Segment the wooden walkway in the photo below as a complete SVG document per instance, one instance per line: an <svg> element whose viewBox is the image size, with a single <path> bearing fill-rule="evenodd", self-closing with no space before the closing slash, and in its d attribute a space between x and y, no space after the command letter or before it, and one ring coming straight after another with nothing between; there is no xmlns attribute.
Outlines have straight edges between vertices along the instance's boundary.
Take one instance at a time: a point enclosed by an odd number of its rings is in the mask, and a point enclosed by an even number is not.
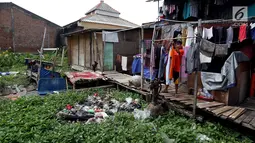
<svg viewBox="0 0 255 143"><path fill-rule="evenodd" d="M231 106L227 106L223 103L212 101L213 102L209 102L202 100L197 99L197 108L210 114L214 116L234 123L239 124L250 129L255 130L255 111L253 110L248 109L244 107ZM172 90L171 92L171 89L175 89L174 88L173 86L170 90L170 92L171 93L161 93L161 96L166 100L170 102L177 102L187 107L188 108L192 108L193 106L193 95L189 95L183 90L178 90L181 92L175 96L173 96L174 91Z"/></svg>
<svg viewBox="0 0 255 143"><path fill-rule="evenodd" d="M221 103L214 101L210 102L198 99L197 102L197 109L203 111L212 115L218 118L224 119L236 124L242 125L242 126L250 129L255 130L255 110L252 110L243 106L238 107L236 106L227 106L223 104L225 103ZM170 103L174 103L179 104L191 110L193 106L193 95L189 95L188 96L186 84L179 86L179 93L176 95L174 95L175 90L174 89L174 85L170 85L169 88L169 93L159 93L162 98ZM111 82L144 95L149 95L149 91L142 91L138 88L132 87L130 87L128 81L131 80L132 76L115 72L106 72L104 76L110 80ZM248 99L249 104L254 103L255 103L255 100L249 101L252 99Z"/></svg>

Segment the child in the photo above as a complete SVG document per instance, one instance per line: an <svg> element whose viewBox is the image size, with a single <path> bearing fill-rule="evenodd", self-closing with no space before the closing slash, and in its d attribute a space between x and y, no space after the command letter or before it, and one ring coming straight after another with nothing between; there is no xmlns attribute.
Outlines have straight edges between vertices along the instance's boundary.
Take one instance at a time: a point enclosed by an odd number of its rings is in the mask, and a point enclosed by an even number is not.
<svg viewBox="0 0 255 143"><path fill-rule="evenodd" d="M178 92L179 78L181 66L182 56L184 55L184 51L183 49L181 40L177 40L175 43L173 48L170 54L171 58L170 77L169 75L171 81L173 78L173 82L175 83L175 93L177 94Z"/></svg>

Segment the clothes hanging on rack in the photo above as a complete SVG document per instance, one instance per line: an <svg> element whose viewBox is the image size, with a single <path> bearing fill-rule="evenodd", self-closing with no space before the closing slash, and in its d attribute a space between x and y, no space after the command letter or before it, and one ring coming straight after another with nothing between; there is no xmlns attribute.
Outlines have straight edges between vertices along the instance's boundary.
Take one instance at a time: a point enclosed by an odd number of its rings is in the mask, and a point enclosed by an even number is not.
<svg viewBox="0 0 255 143"><path fill-rule="evenodd" d="M188 49L191 47L189 46L183 48L184 50L184 56L183 54L182 59L181 74L181 79L182 81L180 82L184 82L188 80L187 79L188 76L186 72L186 63L187 65L186 61Z"/></svg>
<svg viewBox="0 0 255 143"><path fill-rule="evenodd" d="M215 43L218 44L226 44L227 31L226 28L222 27L216 27L212 30L214 30L214 34L213 35L215 39Z"/></svg>
<svg viewBox="0 0 255 143"><path fill-rule="evenodd" d="M185 72L189 74L190 74L194 71L198 69L199 69L200 64L200 60L199 57L196 56L199 55L199 49L198 51L199 45L198 43L192 43L190 47L187 51L185 63L186 68L184 69L186 69Z"/></svg>
<svg viewBox="0 0 255 143"><path fill-rule="evenodd" d="M201 78L204 89L205 88L208 90L225 90L229 88L233 87L236 85L236 81L235 70L238 66L239 61L240 62L249 61L249 58L241 52L239 51L235 51L237 52L233 52L227 60L221 70L221 73L202 72L201 73Z"/></svg>
<svg viewBox="0 0 255 143"><path fill-rule="evenodd" d="M248 25L244 24L240 26L239 33L239 41L241 42L246 39L247 34L246 31L247 26Z"/></svg>
<svg viewBox="0 0 255 143"><path fill-rule="evenodd" d="M161 29L161 39L165 39L169 38L169 39L174 37L175 30L176 31L181 31L182 29L180 24L176 24L174 25L170 25L162 26Z"/></svg>
<svg viewBox="0 0 255 143"><path fill-rule="evenodd" d="M188 26L187 31L187 38L185 46L191 46L192 42L193 44L193 39L189 37L194 37L194 30L192 26Z"/></svg>
<svg viewBox="0 0 255 143"><path fill-rule="evenodd" d="M188 1L184 3L183 16L184 19L186 19L190 17L198 17L198 7L199 5L197 1L195 0L188 0Z"/></svg>
<svg viewBox="0 0 255 143"><path fill-rule="evenodd" d="M207 63L211 63L212 59L212 57L207 56L200 52L200 63L202 64ZM207 69L207 68L206 67L206 69Z"/></svg>
<svg viewBox="0 0 255 143"><path fill-rule="evenodd" d="M159 68L158 77L160 79L164 77L165 70L164 72L165 66L165 62L166 50L164 46L161 47L160 56Z"/></svg>
<svg viewBox="0 0 255 143"><path fill-rule="evenodd" d="M226 56L228 53L228 45L226 44L214 44L216 45L215 48L215 56Z"/></svg>
<svg viewBox="0 0 255 143"><path fill-rule="evenodd" d="M228 44L229 49L231 44L233 41L234 32L233 34L233 28L231 26L227 29L227 33L226 44Z"/></svg>
<svg viewBox="0 0 255 143"><path fill-rule="evenodd" d="M166 80L165 78L166 82L166 85L170 85L171 83L171 81L169 77L170 72L171 60L171 56L170 58L171 49L173 48L170 48L168 53L167 56L167 60L166 69L165 76Z"/></svg>
<svg viewBox="0 0 255 143"><path fill-rule="evenodd" d="M182 33L181 31L182 35L181 37L187 37L187 27L185 26L182 27ZM187 38L182 38L182 45L185 46L186 44L186 42Z"/></svg>
<svg viewBox="0 0 255 143"><path fill-rule="evenodd" d="M207 40L203 39L202 38L201 43L200 52L204 55L208 57L212 57L215 50L215 46L217 46L215 44Z"/></svg>
<svg viewBox="0 0 255 143"><path fill-rule="evenodd" d="M255 22L254 25L251 25L251 32L250 30L251 35L251 39L254 40L255 40Z"/></svg>
<svg viewBox="0 0 255 143"><path fill-rule="evenodd" d="M212 38L213 36L213 27L209 28L210 29L207 28L203 28L202 38L204 39L208 39L208 40Z"/></svg>

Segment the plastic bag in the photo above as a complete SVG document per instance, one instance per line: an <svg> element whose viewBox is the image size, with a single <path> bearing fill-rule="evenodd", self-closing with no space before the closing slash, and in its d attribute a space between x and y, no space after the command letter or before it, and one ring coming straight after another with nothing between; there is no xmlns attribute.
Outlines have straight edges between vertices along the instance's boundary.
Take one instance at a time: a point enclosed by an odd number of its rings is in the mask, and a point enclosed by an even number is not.
<svg viewBox="0 0 255 143"><path fill-rule="evenodd" d="M128 104L130 104L131 103L133 99L130 97L129 97L125 99Z"/></svg>
<svg viewBox="0 0 255 143"><path fill-rule="evenodd" d="M139 119L143 120L150 117L150 111L146 109L144 111L142 110L135 109L134 112L134 117L135 119Z"/></svg>
<svg viewBox="0 0 255 143"><path fill-rule="evenodd" d="M209 142L212 141L210 138L203 134L198 134L196 140L200 142L205 142L205 141Z"/></svg>

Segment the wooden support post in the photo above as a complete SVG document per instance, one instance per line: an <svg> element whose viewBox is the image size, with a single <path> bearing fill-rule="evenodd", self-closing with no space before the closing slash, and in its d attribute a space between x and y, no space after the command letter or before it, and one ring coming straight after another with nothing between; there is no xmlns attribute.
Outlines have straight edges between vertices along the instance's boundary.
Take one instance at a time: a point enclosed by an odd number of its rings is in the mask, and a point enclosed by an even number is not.
<svg viewBox="0 0 255 143"><path fill-rule="evenodd" d="M154 45L155 35L156 29L156 25L155 23L154 27L152 39L151 47L151 51L150 59L151 62L152 57L153 56L155 55L151 52L153 51L154 51ZM152 82L153 72L153 70L152 63L150 62L150 82Z"/></svg>
<svg viewBox="0 0 255 143"><path fill-rule="evenodd" d="M66 46L62 47L62 53L61 62L60 66L63 66L63 62L64 58L65 50L66 47L64 47Z"/></svg>
<svg viewBox="0 0 255 143"><path fill-rule="evenodd" d="M103 44L102 57L102 66L101 71L103 74L104 70L104 52L106 44L105 40L102 38L103 40ZM104 36L105 38L106 36L105 32L104 34L103 32Z"/></svg>
<svg viewBox="0 0 255 143"><path fill-rule="evenodd" d="M193 117L195 120L196 116L196 112L197 100L197 96L198 88L197 90L198 86L197 88L198 80L198 70L200 69L196 69L195 74L194 89L194 96L193 111ZM199 43L201 39L202 32L201 25L201 19L199 19L198 24L198 33L197 37L198 37L196 42ZM199 56L199 52L196 53L198 54L194 57L198 58ZM197 50L200 51L199 47L199 45Z"/></svg>
<svg viewBox="0 0 255 143"><path fill-rule="evenodd" d="M44 32L42 44L41 48L39 52L40 58L40 62L38 72L37 78L37 82L38 84L38 80L40 79L40 73L42 65L42 61L43 51L44 43L47 30L47 29L45 26ZM31 73L32 73L32 72L31 71Z"/></svg>
<svg viewBox="0 0 255 143"><path fill-rule="evenodd" d="M143 90L144 86L144 29L145 28L141 27L141 36L142 34L141 38L142 36L141 41L141 90Z"/></svg>

